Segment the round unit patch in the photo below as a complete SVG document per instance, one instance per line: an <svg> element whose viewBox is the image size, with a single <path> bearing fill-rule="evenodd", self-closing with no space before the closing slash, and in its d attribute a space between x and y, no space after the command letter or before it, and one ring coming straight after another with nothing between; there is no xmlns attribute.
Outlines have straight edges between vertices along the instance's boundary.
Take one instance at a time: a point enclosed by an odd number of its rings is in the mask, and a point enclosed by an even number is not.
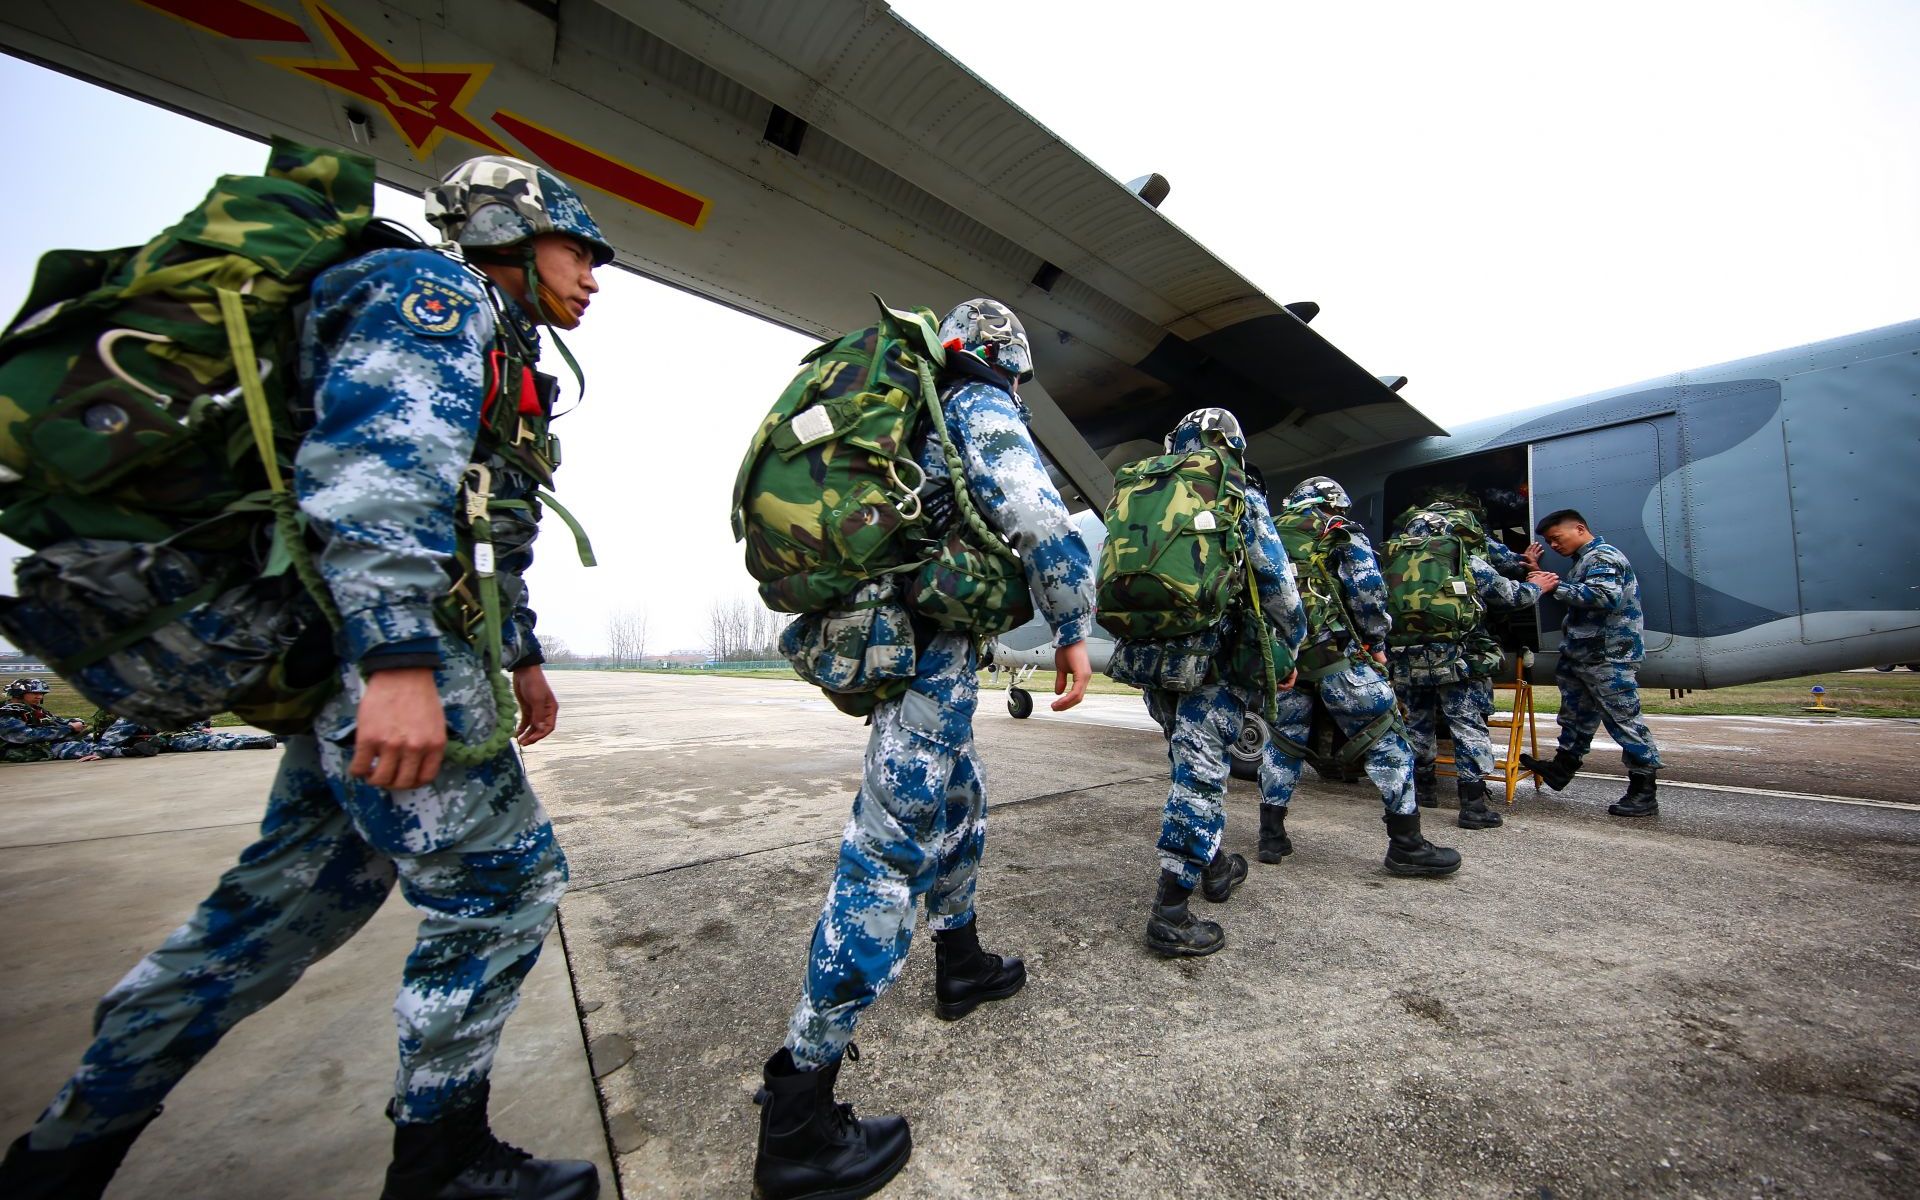
<svg viewBox="0 0 1920 1200"><path fill-rule="evenodd" d="M473 300L455 288L425 277L415 277L399 302L400 313L410 326L429 336L448 336L458 331L475 304Z"/></svg>

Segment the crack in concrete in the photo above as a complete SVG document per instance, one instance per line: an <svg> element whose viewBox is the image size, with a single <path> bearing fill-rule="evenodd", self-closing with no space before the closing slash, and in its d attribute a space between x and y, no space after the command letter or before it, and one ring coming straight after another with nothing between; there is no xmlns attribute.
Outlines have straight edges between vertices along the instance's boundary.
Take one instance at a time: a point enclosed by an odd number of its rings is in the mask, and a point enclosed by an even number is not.
<svg viewBox="0 0 1920 1200"><path fill-rule="evenodd" d="M686 870L804 846L837 842L841 835L837 833L829 836L802 839L790 842L704 858L588 883L570 885L566 891L570 896L615 885ZM1043 803L1114 787L1152 781L1162 777L1155 773L1016 799L989 805L990 811Z"/></svg>

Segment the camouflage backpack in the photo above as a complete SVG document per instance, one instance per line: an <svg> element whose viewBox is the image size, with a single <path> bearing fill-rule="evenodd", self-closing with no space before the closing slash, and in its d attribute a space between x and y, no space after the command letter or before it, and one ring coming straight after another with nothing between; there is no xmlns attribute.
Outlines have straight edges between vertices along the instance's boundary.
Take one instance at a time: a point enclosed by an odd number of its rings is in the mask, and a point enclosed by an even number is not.
<svg viewBox="0 0 1920 1200"><path fill-rule="evenodd" d="M1434 644L1457 644L1468 640L1482 625L1482 609L1467 568L1471 553L1467 538L1451 529L1448 533L1423 536L1404 534L1387 542L1383 570L1393 627L1388 643L1395 648Z"/></svg>
<svg viewBox="0 0 1920 1200"><path fill-rule="evenodd" d="M1326 512L1318 502L1288 506L1275 515L1276 528L1294 568L1308 625L1296 659L1300 683L1313 683L1349 665L1358 651L1357 639L1353 636L1335 563L1338 547L1349 539L1345 518Z"/></svg>
<svg viewBox="0 0 1920 1200"><path fill-rule="evenodd" d="M894 310L875 297L881 314L878 323L823 343L811 351L756 431L736 476L731 526L764 602L775 611L814 615L838 609L861 585L898 575L907 607L938 627L992 637L1032 618L1030 594L1016 554L980 517L972 502L959 454L947 435L934 377L947 355L936 334L937 319L929 309ZM926 479L913 453L920 433L930 424L949 467L958 519L944 536L929 528L919 492Z"/></svg>
<svg viewBox="0 0 1920 1200"><path fill-rule="evenodd" d="M339 619L313 558L313 539L288 485L301 431L292 411L298 309L319 273L366 250L419 242L372 217L374 166L369 158L275 139L265 175L222 177L202 204L144 246L104 252L52 251L42 258L23 312L0 337L0 533L38 550L16 566L17 597L0 597L0 629L15 644L38 653L91 702L142 724L173 729L227 710L274 732L304 732L339 681L331 628ZM464 586L474 601L446 620L457 633L480 627L493 638L489 665L498 667L498 594L490 571ZM489 746L448 745L451 761L475 763L497 752L510 732L511 688L496 670L493 693L503 712ZM526 373L504 361L490 366L490 410L524 405ZM470 577L475 545L486 542L486 505L475 507L470 485L459 556Z"/></svg>
<svg viewBox="0 0 1920 1200"><path fill-rule="evenodd" d="M1244 467L1234 454L1207 444L1187 453L1171 453L1127 464L1116 471L1113 494L1105 514L1106 536L1097 571L1097 620L1101 626L1120 638L1161 639L1203 632L1217 626L1241 600L1246 576L1239 524L1246 505Z"/></svg>

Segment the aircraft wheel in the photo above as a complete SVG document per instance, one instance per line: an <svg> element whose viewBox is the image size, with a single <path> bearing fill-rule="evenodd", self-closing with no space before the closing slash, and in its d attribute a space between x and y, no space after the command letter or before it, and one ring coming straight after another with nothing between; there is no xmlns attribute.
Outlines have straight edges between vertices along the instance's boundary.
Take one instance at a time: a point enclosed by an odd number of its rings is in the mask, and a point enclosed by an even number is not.
<svg viewBox="0 0 1920 1200"><path fill-rule="evenodd" d="M1011 716L1016 719L1026 719L1031 715L1033 708L1033 699L1030 693L1020 688L1010 688L1007 697L1007 707Z"/></svg>
<svg viewBox="0 0 1920 1200"><path fill-rule="evenodd" d="M1911 671L1920 672L1920 663L1909 663L1906 668Z"/></svg>
<svg viewBox="0 0 1920 1200"><path fill-rule="evenodd" d="M1874 670L1878 672L1891 672L1895 670L1898 664L1886 664L1884 665L1875 665Z"/></svg>
<svg viewBox="0 0 1920 1200"><path fill-rule="evenodd" d="M1239 737L1230 748L1231 772L1233 777L1245 780L1257 779L1261 758L1270 734L1266 722L1260 716L1249 714L1244 718Z"/></svg>

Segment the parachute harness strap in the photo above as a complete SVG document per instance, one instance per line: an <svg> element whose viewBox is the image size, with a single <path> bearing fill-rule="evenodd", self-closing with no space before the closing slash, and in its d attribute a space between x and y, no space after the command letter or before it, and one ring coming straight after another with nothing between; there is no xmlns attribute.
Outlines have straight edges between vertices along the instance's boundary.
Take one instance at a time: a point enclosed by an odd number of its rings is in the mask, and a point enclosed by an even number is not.
<svg viewBox="0 0 1920 1200"><path fill-rule="evenodd" d="M979 514L971 497L961 456L949 437L939 396L935 387L931 368L923 357L916 355L916 364L920 381L923 404L927 411L949 471L952 488L960 516L980 547L1006 560L1017 562L1019 557Z"/></svg>
<svg viewBox="0 0 1920 1200"><path fill-rule="evenodd" d="M249 424L270 486L268 500L273 516L276 538L301 583L333 629L340 630L343 619L307 547L296 500L286 482L276 452L272 421L241 295L225 288L216 291Z"/></svg>
<svg viewBox="0 0 1920 1200"><path fill-rule="evenodd" d="M478 646L494 700L495 724L490 736L475 744L450 739L445 749L445 759L459 766L474 768L502 753L511 738L516 707L510 681L502 665L503 637L500 600L488 510L491 493L491 472L484 464L468 464L462 482L463 511L472 542L472 572L476 580L482 616L482 626Z"/></svg>

